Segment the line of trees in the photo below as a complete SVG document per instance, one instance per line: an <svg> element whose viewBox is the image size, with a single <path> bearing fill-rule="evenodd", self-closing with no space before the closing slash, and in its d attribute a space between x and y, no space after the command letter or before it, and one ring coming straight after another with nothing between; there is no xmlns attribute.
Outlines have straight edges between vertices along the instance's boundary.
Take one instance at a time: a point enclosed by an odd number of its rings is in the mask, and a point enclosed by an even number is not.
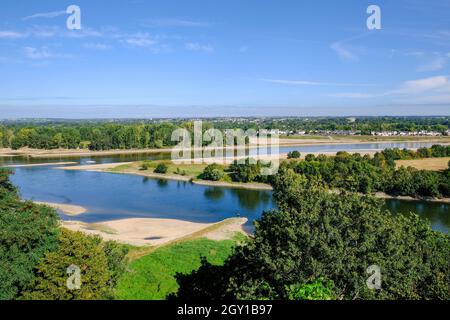
<svg viewBox="0 0 450 320"><path fill-rule="evenodd" d="M150 124L108 124L86 124L60 125L8 126L10 127L0 126L0 147L16 149L26 147L40 149L52 149L63 148L68 149L87 148L94 150L127 149L154 148L161 148L165 146L171 146L175 144L171 139L172 132L178 127L173 123Z"/></svg>
<svg viewBox="0 0 450 320"><path fill-rule="evenodd" d="M309 179L315 181L316 184L323 185L331 189L341 189L356 192L360 192L365 194L375 192L384 192L388 194L397 196L428 197L450 197L450 168L442 172L437 172L426 170L420 170L410 167L404 167L396 168L395 162L391 156L391 151L386 150L375 154L373 158L367 155L363 156L359 154L350 154L346 152L340 152L334 157L328 157L324 155L315 156L311 154L307 155L304 161L292 161L283 163L282 165L292 169L297 173L304 175Z"/></svg>

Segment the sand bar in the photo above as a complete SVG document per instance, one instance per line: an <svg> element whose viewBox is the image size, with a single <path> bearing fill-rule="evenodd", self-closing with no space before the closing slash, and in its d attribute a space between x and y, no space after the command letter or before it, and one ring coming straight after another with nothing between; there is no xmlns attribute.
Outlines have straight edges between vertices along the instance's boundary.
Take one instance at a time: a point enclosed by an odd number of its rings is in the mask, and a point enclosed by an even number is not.
<svg viewBox="0 0 450 320"><path fill-rule="evenodd" d="M27 167L31 167L50 166L54 166L65 165L69 165L78 164L78 162L55 162L51 163L45 163L27 164L8 165L7 165L3 167L10 168L15 168Z"/></svg>
<svg viewBox="0 0 450 320"><path fill-rule="evenodd" d="M34 201L34 203L48 206L61 211L65 214L71 216L76 216L82 214L86 212L86 209L83 207L75 205L65 204L46 202Z"/></svg>
<svg viewBox="0 0 450 320"><path fill-rule="evenodd" d="M236 232L244 232L241 226L247 222L247 218L231 218L218 223L196 223L187 221L170 219L136 218L131 218L91 224L75 221L66 221L62 222L62 226L73 231L80 231L87 234L93 234L101 236L105 240L113 240L122 243L138 246L157 246L181 239L187 237L205 237L216 240L230 239Z"/></svg>

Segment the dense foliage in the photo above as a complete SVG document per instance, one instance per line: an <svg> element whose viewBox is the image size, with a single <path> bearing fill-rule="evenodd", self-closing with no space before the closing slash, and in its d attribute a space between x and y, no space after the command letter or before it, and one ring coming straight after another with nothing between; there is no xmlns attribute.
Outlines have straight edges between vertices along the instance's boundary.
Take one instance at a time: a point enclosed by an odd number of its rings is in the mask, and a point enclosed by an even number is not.
<svg viewBox="0 0 450 320"><path fill-rule="evenodd" d="M315 182L287 167L282 167L274 181L275 195L278 207L276 211L265 212L260 220L256 222L254 238L244 245L237 248L223 266L215 266L204 261L199 269L188 275L177 275L180 288L176 297L183 299L278 299L301 298L316 298L312 293L326 294L323 299L333 296L339 299L450 299L450 262L447 257L450 250L450 236L431 230L428 223L414 214L394 216L382 209L382 201L373 197L344 192L340 194L332 193L315 185ZM381 268L381 290L370 289L366 283L369 276L366 268L375 264Z"/></svg>
<svg viewBox="0 0 450 320"><path fill-rule="evenodd" d="M37 266L36 276L29 289L24 292L23 298L31 300L93 300L104 299L113 297L113 289L116 284L118 275L124 271L123 260L126 250L122 250L120 246L112 242L104 243L98 236L87 236L79 232L70 231L62 228L57 249L47 253ZM80 269L80 289L68 289L67 282L68 277L67 268L73 265Z"/></svg>
<svg viewBox="0 0 450 320"><path fill-rule="evenodd" d="M37 205L29 201L22 201L8 178L9 171L0 169L0 300L21 299L104 299L112 297L112 290L125 267L125 257L127 250L124 246L111 242L103 242L98 238L92 237L62 229L58 227L58 217L54 209L41 205ZM67 268L73 264L79 266L81 270L81 288L77 290L69 290L65 283L68 277Z"/></svg>
<svg viewBox="0 0 450 320"><path fill-rule="evenodd" d="M0 300L17 298L23 289L27 287L33 280L35 276L34 269L46 252L55 249L57 242L58 233L57 226L57 216L54 210L44 206L39 206L32 203L21 201L14 188L7 177L10 172L0 169Z"/></svg>
<svg viewBox="0 0 450 320"><path fill-rule="evenodd" d="M304 161L291 161L282 164L297 172L296 173L305 175L308 179L312 179L318 184L324 185L331 189L335 188L364 193L379 192L385 192L391 195L397 195L418 197L446 197L450 196L449 190L450 186L449 174L450 168L443 172L436 172L424 170L420 170L410 167L406 168L404 167L396 168L395 161L398 157L395 149L388 149L380 153L376 153L373 158L367 155L363 156L356 154L350 154L346 152L338 152L335 157L328 157L324 155L315 156L311 154L307 155Z"/></svg>

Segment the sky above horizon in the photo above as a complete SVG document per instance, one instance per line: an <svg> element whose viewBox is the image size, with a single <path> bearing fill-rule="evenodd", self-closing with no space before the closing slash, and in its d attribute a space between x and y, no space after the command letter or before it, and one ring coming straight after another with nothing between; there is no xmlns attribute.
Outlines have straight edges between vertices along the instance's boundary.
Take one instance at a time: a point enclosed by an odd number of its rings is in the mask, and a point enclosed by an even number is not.
<svg viewBox="0 0 450 320"><path fill-rule="evenodd" d="M0 5L0 118L26 118L30 117L61 118L254 116L443 115L450 115L450 0L398 0L394 1L270 0L166 0L162 1L126 0L103 1L97 0L46 1L3 0ZM369 30L366 25L368 5L378 5L381 9L381 30ZM81 10L81 30L68 30L66 7L77 4Z"/></svg>

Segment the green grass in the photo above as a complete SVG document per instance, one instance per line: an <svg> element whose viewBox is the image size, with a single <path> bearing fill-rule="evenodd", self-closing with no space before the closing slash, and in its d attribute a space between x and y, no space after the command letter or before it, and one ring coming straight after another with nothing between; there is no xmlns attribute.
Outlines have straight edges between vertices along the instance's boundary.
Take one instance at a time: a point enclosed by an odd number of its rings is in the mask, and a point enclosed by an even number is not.
<svg viewBox="0 0 450 320"><path fill-rule="evenodd" d="M200 267L200 257L205 256L211 264L222 265L224 261L230 254L237 240L214 241L203 238L179 243L177 243L159 248L145 256L131 262L126 272L120 280L116 289L116 298L126 300L158 300L165 299L169 293L177 292L178 286L174 277L177 272L187 274Z"/></svg>

